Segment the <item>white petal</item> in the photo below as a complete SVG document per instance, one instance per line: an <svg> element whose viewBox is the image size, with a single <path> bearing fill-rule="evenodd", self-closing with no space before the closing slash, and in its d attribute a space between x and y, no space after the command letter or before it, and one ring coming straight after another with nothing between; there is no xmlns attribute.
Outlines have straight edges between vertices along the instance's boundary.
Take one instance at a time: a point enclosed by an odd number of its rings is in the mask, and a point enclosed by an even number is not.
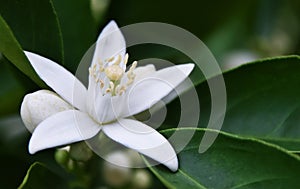
<svg viewBox="0 0 300 189"><path fill-rule="evenodd" d="M100 60L103 62L107 59L120 54L123 61L125 55L126 48L126 44L123 35L115 22L111 21L103 30L99 36L97 41L95 51L93 56L92 65L98 64ZM100 87L100 83L96 83L93 76L89 75L89 81L87 99L87 112L95 118L97 118L97 111L96 109L100 107L102 112L103 110L101 104L105 103L102 94L102 90ZM98 72L100 78L107 82L104 78L104 73ZM125 66L122 60L120 65L125 70L126 66ZM100 70L95 70L98 71Z"/></svg>
<svg viewBox="0 0 300 189"><path fill-rule="evenodd" d="M156 70L154 66L155 65L149 64L145 66L143 66L137 67L134 71L135 76L136 74L135 81L138 81L154 73L155 73Z"/></svg>
<svg viewBox="0 0 300 189"><path fill-rule="evenodd" d="M100 34L97 40L96 45L96 46L93 58L92 65L98 63L99 60L105 61L105 60L120 54L123 60L126 50L126 45L124 37L119 28L115 22L116 21L110 21L105 27ZM121 65L124 66L126 65Z"/></svg>
<svg viewBox="0 0 300 189"><path fill-rule="evenodd" d="M29 152L32 154L38 151L45 149L63 145L71 143L88 139L96 135L100 131L101 127L88 116L88 114L75 110L67 110L53 115L42 122L38 126L34 131L30 140L29 147Z"/></svg>
<svg viewBox="0 0 300 189"><path fill-rule="evenodd" d="M173 148L170 144L167 139L165 139L162 135L152 128L138 121L129 119L122 119L107 125L103 126L103 132L109 137L115 141L122 144L127 147L135 150L163 164L173 171L176 171L178 168L178 160L175 152Z"/></svg>
<svg viewBox="0 0 300 189"><path fill-rule="evenodd" d="M135 80L134 78L135 82L136 82L154 73L155 73L156 70L154 65L152 64L148 64L148 65L136 67L137 68L133 70L133 72L135 75ZM120 82L120 85L124 85L125 86L128 81L128 77L127 76L129 71L127 71L123 76Z"/></svg>
<svg viewBox="0 0 300 189"><path fill-rule="evenodd" d="M64 68L58 64L48 59L33 53L24 51L31 64L41 79L58 94L68 102L78 109L85 110L86 100L86 95L87 91L83 84L72 74Z"/></svg>
<svg viewBox="0 0 300 189"><path fill-rule="evenodd" d="M177 86L175 90L171 91L168 95L163 98L164 103L167 104L172 101L179 96L187 91L193 86L193 82L190 80L185 80L185 81L181 83Z"/></svg>
<svg viewBox="0 0 300 189"><path fill-rule="evenodd" d="M72 106L60 98L56 93L46 90L41 90L34 92L35 93L27 94L24 98L21 107L21 112L20 110L21 117L27 129L31 132L35 129L37 125L47 118L59 112L67 110L72 109Z"/></svg>
<svg viewBox="0 0 300 189"><path fill-rule="evenodd" d="M95 82L90 82L90 84L91 88L90 87L88 91L87 102L87 112L96 120L100 123L104 123L109 122L116 119L118 114L120 113L116 113L121 111L116 110L121 108L118 106L114 106L117 108L113 109L113 104L115 104L116 98L109 95L106 95L102 96L101 88L94 83ZM92 87L95 90L91 90Z"/></svg>
<svg viewBox="0 0 300 189"><path fill-rule="evenodd" d="M122 102L127 105L122 105L123 109L122 112L122 116L125 117L136 114L144 110L148 109L169 93L185 79L186 79L193 69L195 64L183 64L166 68L153 73L144 78L133 83L133 84L126 92L126 99Z"/></svg>

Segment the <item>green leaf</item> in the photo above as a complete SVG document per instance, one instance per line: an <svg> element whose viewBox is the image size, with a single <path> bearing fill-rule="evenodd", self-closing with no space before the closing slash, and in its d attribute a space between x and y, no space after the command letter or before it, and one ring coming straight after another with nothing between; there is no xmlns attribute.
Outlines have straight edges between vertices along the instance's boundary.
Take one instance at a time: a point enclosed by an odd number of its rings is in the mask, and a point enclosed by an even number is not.
<svg viewBox="0 0 300 189"><path fill-rule="evenodd" d="M300 173L300 161L298 156L290 154L285 150L277 146L259 140L248 138L243 138L222 132L218 136L213 145L204 153L198 153L199 145L205 131L208 132L217 132L217 131L201 129L194 129L195 133L188 144L178 155L179 161L179 170L174 173L162 166L150 167L150 170L169 188L212 188L216 189L251 188L300 188L300 183L298 177ZM175 130L184 136L189 134L193 129L186 128L184 129L173 129L161 131L166 136L171 136Z"/></svg>
<svg viewBox="0 0 300 189"><path fill-rule="evenodd" d="M63 48L62 37L58 20L54 9L51 0L0 0L1 5L0 10L2 16L5 20L13 32L16 38L20 44L23 49L37 53L42 55L55 61L59 63L63 63ZM15 46L9 47L6 44L5 48L15 49ZM9 37L8 41L13 41Z"/></svg>
<svg viewBox="0 0 300 189"><path fill-rule="evenodd" d="M2 54L21 71L29 77L39 85L44 86L43 82L40 79L34 71L22 50L20 46L9 27L1 16L0 17L0 55ZM1 65L4 61L4 59L2 58L0 58Z"/></svg>
<svg viewBox="0 0 300 189"><path fill-rule="evenodd" d="M300 151L300 120L299 116L300 112L300 79L299 75L300 65L300 56L288 56L286 57L273 58L257 61L227 72L223 75L225 80L227 93L227 108L224 123L222 127L222 131L236 134L244 136L259 138L282 146L292 151ZM210 95L205 82L198 86L197 90L200 95L201 105L201 116L200 127L206 127L210 112Z"/></svg>
<svg viewBox="0 0 300 189"><path fill-rule="evenodd" d="M34 189L38 188L49 189L53 189L57 188L58 189L67 188L66 183L62 178L55 174L45 166L42 164L37 162L31 165L22 183L19 187L19 189Z"/></svg>

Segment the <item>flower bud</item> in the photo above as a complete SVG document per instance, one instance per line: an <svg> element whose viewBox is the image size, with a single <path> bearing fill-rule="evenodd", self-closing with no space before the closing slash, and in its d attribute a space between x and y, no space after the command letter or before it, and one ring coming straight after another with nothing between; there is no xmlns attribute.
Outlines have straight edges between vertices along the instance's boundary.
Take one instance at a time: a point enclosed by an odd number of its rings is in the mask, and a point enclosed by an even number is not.
<svg viewBox="0 0 300 189"><path fill-rule="evenodd" d="M152 181L151 179L151 175L146 170L140 169L142 170L137 170L134 175L132 181L133 179L133 184L134 188L145 189L150 187Z"/></svg>
<svg viewBox="0 0 300 189"><path fill-rule="evenodd" d="M108 160L104 163L103 172L104 178L107 183L108 184L114 187L121 187L125 185L130 181L132 174L132 172L130 168L131 166L131 162L126 153L121 151L117 151L107 155L106 160Z"/></svg>
<svg viewBox="0 0 300 189"><path fill-rule="evenodd" d="M56 162L64 167L65 166L66 166L69 160L69 155L67 151L65 150L60 149L56 150L56 151L54 155Z"/></svg>
<svg viewBox="0 0 300 189"><path fill-rule="evenodd" d="M87 161L92 157L93 153L91 149L87 146L85 142L77 142L79 143L72 144L70 150L70 157L74 160L83 162Z"/></svg>
<svg viewBox="0 0 300 189"><path fill-rule="evenodd" d="M127 154L131 161L133 165L133 167L139 168L142 167L146 167L146 166L141 156L138 152L134 151L135 150L128 149L127 152Z"/></svg>
<svg viewBox="0 0 300 189"><path fill-rule="evenodd" d="M56 93L46 90L39 90L39 91L29 94L26 95L23 100L21 107L21 112L20 110L21 117L27 129L31 132L35 129L37 125L50 116L62 111L69 110L67 109L72 109L72 106L70 105L59 97Z"/></svg>

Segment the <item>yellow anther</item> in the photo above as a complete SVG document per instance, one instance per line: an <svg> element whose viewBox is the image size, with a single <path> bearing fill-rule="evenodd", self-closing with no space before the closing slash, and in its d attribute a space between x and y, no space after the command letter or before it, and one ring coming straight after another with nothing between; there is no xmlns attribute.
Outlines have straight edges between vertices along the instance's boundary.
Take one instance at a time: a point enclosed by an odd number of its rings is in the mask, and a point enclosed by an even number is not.
<svg viewBox="0 0 300 189"><path fill-rule="evenodd" d="M112 62L113 61L115 57L110 57L112 58L109 58L105 61L109 62Z"/></svg>
<svg viewBox="0 0 300 189"><path fill-rule="evenodd" d="M129 55L128 56L127 52L123 58L120 54L116 56L105 59L104 62L100 59L94 64L89 68L89 71L90 75L101 89L102 95L109 94L110 92L111 96L121 95L126 92L126 88L134 82L135 76L134 69L135 69L137 65L137 61L134 61L126 74L128 78L126 83L124 83L121 80L123 76L124 72L123 65L124 67L128 63ZM109 83L105 83L103 79L109 79ZM104 78L102 74L104 74L108 78Z"/></svg>
<svg viewBox="0 0 300 189"><path fill-rule="evenodd" d="M104 81L100 79L99 81L100 83L100 87L101 89L104 88Z"/></svg>
<svg viewBox="0 0 300 189"><path fill-rule="evenodd" d="M126 85L128 86L132 84L134 80L135 79L131 78L127 81Z"/></svg>
<svg viewBox="0 0 300 189"><path fill-rule="evenodd" d="M129 69L135 69L137 65L137 61L134 61L132 64L131 68Z"/></svg>
<svg viewBox="0 0 300 189"><path fill-rule="evenodd" d="M108 78L112 81L117 81L121 79L123 75L124 71L123 70L120 66L114 64L114 65L109 66L105 69L105 73Z"/></svg>
<svg viewBox="0 0 300 189"><path fill-rule="evenodd" d="M110 84L110 87L113 91L114 87L114 83L112 82L108 83Z"/></svg>
<svg viewBox="0 0 300 189"><path fill-rule="evenodd" d="M128 61L129 56L128 53L126 53L124 59L124 64L126 65Z"/></svg>
<svg viewBox="0 0 300 189"><path fill-rule="evenodd" d="M126 87L124 86L122 86L119 91L119 93L118 91L119 95L121 95L126 91Z"/></svg>
<svg viewBox="0 0 300 189"><path fill-rule="evenodd" d="M115 65L119 65L121 62L121 55L118 55L117 59L114 64Z"/></svg>
<svg viewBox="0 0 300 189"><path fill-rule="evenodd" d="M132 64L132 65L127 73L127 76L128 80L126 84L126 86L127 86L131 85L134 81L135 77L135 74L133 72L137 65L137 61L134 61Z"/></svg>

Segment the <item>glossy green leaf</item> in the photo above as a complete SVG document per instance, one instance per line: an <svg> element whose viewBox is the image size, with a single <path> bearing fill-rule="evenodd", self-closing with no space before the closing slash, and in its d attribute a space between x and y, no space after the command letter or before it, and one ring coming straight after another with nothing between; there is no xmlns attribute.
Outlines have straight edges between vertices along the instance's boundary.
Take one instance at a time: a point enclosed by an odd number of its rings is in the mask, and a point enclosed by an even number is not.
<svg viewBox="0 0 300 189"><path fill-rule="evenodd" d="M13 32L16 38L24 50L32 51L47 57L59 63L63 63L63 48L62 37L58 20L54 9L51 0L0 0L0 11L2 16L5 20ZM5 48L15 49L14 45L9 47L6 44ZM7 40L12 41L8 38Z"/></svg>
<svg viewBox="0 0 300 189"><path fill-rule="evenodd" d="M34 71L26 57L21 48L21 47L17 41L9 27L1 16L0 17L0 55L4 56L20 70L34 81L41 86L44 86L42 82ZM0 61L1 65L4 61L4 58L0 56Z"/></svg>
<svg viewBox="0 0 300 189"><path fill-rule="evenodd" d="M205 131L208 132L217 132L197 128L192 138L188 144L178 155L180 167L178 171L174 173L162 166L150 167L151 171L169 188L197 188L204 189L208 188L221 189L253 188L257 189L264 188L300 188L300 183L298 177L300 173L300 161L298 156L290 154L285 150L279 147L259 140L247 138L241 138L235 135L224 133L219 133L218 137L212 146L204 153L198 153L199 145ZM183 136L188 135L191 130L187 128L178 130ZM161 131L166 136L171 136L175 129Z"/></svg>
<svg viewBox="0 0 300 189"><path fill-rule="evenodd" d="M300 65L300 56L289 56L262 60L251 63L227 72L223 75L225 80L227 92L227 108L224 123L222 127L222 131L236 134L244 136L248 136L262 139L279 145L293 151L300 151L300 91L300 79L299 75ZM210 95L206 84L202 83L197 89L200 95L201 107L201 116L200 127L206 127L210 111Z"/></svg>
<svg viewBox="0 0 300 189"><path fill-rule="evenodd" d="M27 173L22 183L19 187L19 189L33 189L37 188L50 189L58 189L67 188L66 183L62 178L55 174L45 166L43 164L39 163L33 163L27 172Z"/></svg>

